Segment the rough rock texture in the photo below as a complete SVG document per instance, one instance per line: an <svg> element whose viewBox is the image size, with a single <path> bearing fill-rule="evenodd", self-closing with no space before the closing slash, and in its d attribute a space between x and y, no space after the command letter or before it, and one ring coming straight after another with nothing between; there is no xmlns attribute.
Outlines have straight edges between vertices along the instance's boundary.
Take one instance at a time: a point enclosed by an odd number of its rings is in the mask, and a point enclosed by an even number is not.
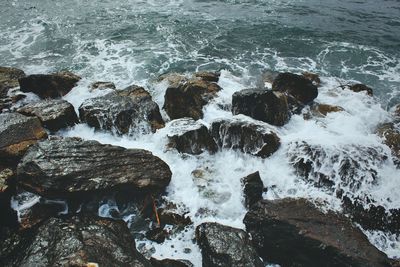
<svg viewBox="0 0 400 267"><path fill-rule="evenodd" d="M218 120L212 123L210 131L212 136L216 141L219 147L224 148L236 149L246 153L265 158L277 151L280 146L280 140L278 136L268 128L262 125L239 120L238 119L228 120Z"/></svg>
<svg viewBox="0 0 400 267"><path fill-rule="evenodd" d="M282 266L375 266L389 266L389 261L386 255L371 245L365 235L345 218L330 212L325 215L305 199L283 199L281 200L264 200L259 202L246 214L244 221L247 231L252 235L253 241L259 253L265 260L280 264Z"/></svg>
<svg viewBox="0 0 400 267"><path fill-rule="evenodd" d="M0 224L0 228L7 227L13 227L17 225L17 215L16 211L11 208L10 204L12 195L15 193L15 174L12 170L8 168L4 168L0 167Z"/></svg>
<svg viewBox="0 0 400 267"><path fill-rule="evenodd" d="M162 191L169 184L171 177L171 172L167 164L147 151L139 149L127 149L115 146L101 144L95 141L85 141L73 138L66 138L59 140L47 140L36 144L29 149L18 166L17 171L19 184L43 196L56 197L68 196L74 194L84 196L93 191L129 191L133 194L149 191Z"/></svg>
<svg viewBox="0 0 400 267"><path fill-rule="evenodd" d="M64 219L52 218L26 236L13 250L9 251L9 257L3 260L3 266L35 266L39 267L52 266L96 266L89 263L98 264L98 266L151 266L150 262L143 257L135 248L135 242L124 222L105 219L100 219L85 217L72 217L74 218Z"/></svg>
<svg viewBox="0 0 400 267"><path fill-rule="evenodd" d="M341 112L345 110L343 108L339 106L335 106L326 104L321 104L317 103L311 106L311 111L312 115L321 117L325 117L326 116L330 113L337 112Z"/></svg>
<svg viewBox="0 0 400 267"><path fill-rule="evenodd" d="M383 140L386 145L392 150L392 154L396 157L397 157L396 163L400 166L400 129L397 127L392 123L386 123L379 126L378 125L377 133Z"/></svg>
<svg viewBox="0 0 400 267"><path fill-rule="evenodd" d="M57 98L66 95L77 83L81 78L78 76L70 72L60 72L52 74L38 74L30 75L26 77L19 79L20 89L24 92L32 92L36 94L42 98Z"/></svg>
<svg viewBox="0 0 400 267"><path fill-rule="evenodd" d="M21 114L15 113L6 113L4 114L0 114L0 160L2 160L2 163L7 162L14 162L18 160L23 155L30 145L35 144L38 140L48 137L45 131L42 127L40 122L38 118L32 117L28 117Z"/></svg>
<svg viewBox="0 0 400 267"><path fill-rule="evenodd" d="M134 85L122 90L112 92L103 96L98 97L85 100L79 108L79 115L81 120L90 126L98 129L111 130L115 130L117 134L126 134L132 131L138 130L146 132L151 131L155 132L158 129L164 127L164 122L161 116L158 105L153 101L151 96L144 88Z"/></svg>
<svg viewBox="0 0 400 267"><path fill-rule="evenodd" d="M151 258L150 261L153 266L154 267L191 267L195 266L189 261L185 260L179 260L168 259L158 260L154 258Z"/></svg>
<svg viewBox="0 0 400 267"><path fill-rule="evenodd" d="M214 154L217 150L217 146L215 142L209 132L206 126L201 123L190 118L183 118L172 121L168 126L170 130L168 137L169 142L167 147L176 149L182 153L195 154L200 154L205 151L207 151Z"/></svg>
<svg viewBox="0 0 400 267"><path fill-rule="evenodd" d="M171 83L167 89L164 97L165 101L163 107L170 118L175 119L187 117L190 117L197 120L203 117L203 106L207 104L216 94L221 88L218 84L197 78L188 80L181 79L176 82Z"/></svg>
<svg viewBox="0 0 400 267"><path fill-rule="evenodd" d="M4 98L7 97L7 93L9 89L19 86L18 79L25 77L25 73L21 70L15 68L5 67L0 67L0 98Z"/></svg>
<svg viewBox="0 0 400 267"><path fill-rule="evenodd" d="M90 91L98 90L111 89L115 90L116 88L115 84L111 82L107 82L99 81L97 82L95 82L90 85Z"/></svg>
<svg viewBox="0 0 400 267"><path fill-rule="evenodd" d="M254 119L266 122L273 125L280 126L284 125L289 119L288 105L287 100L285 95L279 92L275 92L267 90L253 89L246 89L241 91L234 93L232 97L232 113L235 115L239 114L243 114L253 118Z"/></svg>
<svg viewBox="0 0 400 267"><path fill-rule="evenodd" d="M303 76L307 79L311 81L314 85L318 87L320 85L321 81L318 74L309 72L303 72L302 75Z"/></svg>
<svg viewBox="0 0 400 267"><path fill-rule="evenodd" d="M247 176L242 178L242 183L244 187L243 193L244 193L245 205L248 209L249 208L254 204L260 200L262 199L262 195L264 187L263 183L260 176L259 172L258 171L256 172L251 174Z"/></svg>
<svg viewBox="0 0 400 267"><path fill-rule="evenodd" d="M196 239L200 247L202 254L202 261L203 267L212 266L260 266L264 266L256 252L246 232L242 230L214 223L202 223L196 229Z"/></svg>
<svg viewBox="0 0 400 267"><path fill-rule="evenodd" d="M68 102L64 100L59 99L53 100L54 99L49 99L38 102L29 104L22 107L17 110L18 112L27 116L37 116L42 123L44 127L52 131L57 131L63 128L67 127L72 126L79 122L78 118L76 114L73 106Z"/></svg>
<svg viewBox="0 0 400 267"><path fill-rule="evenodd" d="M220 73L218 72L200 71L201 72L196 72L194 75L199 78L205 81L213 82L217 82L219 81Z"/></svg>
<svg viewBox="0 0 400 267"><path fill-rule="evenodd" d="M350 85L345 88L349 88L347 89L351 90L355 92L365 92L370 96L374 95L373 94L373 89L363 84L352 84L354 85Z"/></svg>
<svg viewBox="0 0 400 267"><path fill-rule="evenodd" d="M269 85L272 86L272 84L275 79L279 74L279 72L271 70L267 70L262 73L262 81L265 83L271 84Z"/></svg>

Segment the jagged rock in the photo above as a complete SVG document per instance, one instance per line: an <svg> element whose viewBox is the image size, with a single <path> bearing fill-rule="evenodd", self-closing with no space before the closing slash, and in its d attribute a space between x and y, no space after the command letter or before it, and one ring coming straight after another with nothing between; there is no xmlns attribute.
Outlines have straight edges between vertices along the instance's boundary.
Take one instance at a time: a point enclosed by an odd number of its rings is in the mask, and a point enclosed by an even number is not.
<svg viewBox="0 0 400 267"><path fill-rule="evenodd" d="M344 87L355 92L365 92L370 96L374 95L373 94L373 89L363 84L352 84L354 85L349 85Z"/></svg>
<svg viewBox="0 0 400 267"><path fill-rule="evenodd" d="M203 267L212 266L264 266L253 247L248 235L245 231L216 223L203 223L196 227L196 240L200 247L203 258Z"/></svg>
<svg viewBox="0 0 400 267"><path fill-rule="evenodd" d="M177 82L171 83L167 89L164 97L165 101L163 107L168 115L172 119L177 119L186 117L190 117L196 120L203 118L203 108L216 94L221 88L218 84L197 78L188 80L181 79Z"/></svg>
<svg viewBox="0 0 400 267"><path fill-rule="evenodd" d="M220 73L218 72L200 71L201 72L196 72L194 75L199 78L205 81L212 82L217 82L219 81Z"/></svg>
<svg viewBox="0 0 400 267"><path fill-rule="evenodd" d="M155 228L148 231L147 231L145 235L147 239L155 242L160 244L164 242L165 240L169 235L168 231L164 230L163 228L159 227L160 228Z"/></svg>
<svg viewBox="0 0 400 267"><path fill-rule="evenodd" d="M242 183L244 187L243 193L244 193L245 205L248 209L249 208L254 204L260 200L262 199L262 195L264 188L264 186L259 173L258 171L256 172L251 174L247 176L242 178Z"/></svg>
<svg viewBox="0 0 400 267"><path fill-rule="evenodd" d="M40 122L38 118L34 117L28 117L21 114L15 113L6 113L4 114L0 114L0 159L4 162L16 162L20 158L21 158L30 145L35 144L38 140L48 137L45 131L42 127Z"/></svg>
<svg viewBox="0 0 400 267"><path fill-rule="evenodd" d="M183 260L177 259L179 260L168 259L158 260L154 258L151 258L150 261L153 266L154 267L191 267L195 266L189 261L187 260Z"/></svg>
<svg viewBox="0 0 400 267"><path fill-rule="evenodd" d="M170 130L167 136L169 141L168 147L176 149L181 153L185 153L197 155L207 151L214 154L217 150L217 146L215 142L209 132L206 126L201 123L190 118L183 118L172 121L168 126Z"/></svg>
<svg viewBox="0 0 400 267"><path fill-rule="evenodd" d="M66 219L51 218L39 227L28 234L19 238L19 245L15 246L13 250L9 251L9 256L3 258L3 266L35 266L39 267L52 266L151 266L150 262L143 257L135 248L135 241L131 236L126 224L122 221L117 221L106 219L83 217L74 217Z"/></svg>
<svg viewBox="0 0 400 267"><path fill-rule="evenodd" d="M144 88L134 85L122 90L112 92L103 96L93 98L85 100L79 108L79 113L80 119L88 124L88 125L97 129L110 130L115 130L117 134L127 134L138 129L145 132L152 131L154 132L158 129L164 127L164 122L161 116L158 105L153 101L151 96Z"/></svg>
<svg viewBox="0 0 400 267"><path fill-rule="evenodd" d="M269 90L251 89L246 89L234 93L232 97L232 113L235 115L239 114L243 114L253 118L253 119L263 121L273 125L280 126L284 125L289 119L288 105L287 100L285 95L279 92L274 92Z"/></svg>
<svg viewBox="0 0 400 267"><path fill-rule="evenodd" d="M277 151L280 146L280 140L278 136L268 128L262 125L243 121L237 119L229 120L221 119L212 123L210 131L218 146L222 148L227 148L240 150L240 151L264 158L268 157L276 151Z"/></svg>
<svg viewBox="0 0 400 267"><path fill-rule="evenodd" d="M313 73L309 72L303 72L302 75L303 76L307 79L311 81L314 85L318 87L320 85L321 81L318 74Z"/></svg>
<svg viewBox="0 0 400 267"><path fill-rule="evenodd" d="M251 210L245 216L244 221L247 231L251 234L253 241L260 256L267 261L277 263L283 266L373 266L389 266L389 260L386 255L370 244L366 236L357 228L350 223L346 218L330 212L325 214L318 210L314 205L303 199L283 199L281 200L263 200L252 206Z"/></svg>
<svg viewBox="0 0 400 267"><path fill-rule="evenodd" d="M400 104L398 104L394 109L394 116L399 119L400 117Z"/></svg>
<svg viewBox="0 0 400 267"><path fill-rule="evenodd" d="M4 168L4 169L0 167L0 219L1 217L0 224L0 228L7 227L15 227L17 224L17 213L12 209L10 204L12 195L15 193L15 183L14 181L15 175L14 171L8 168Z"/></svg>
<svg viewBox="0 0 400 267"><path fill-rule="evenodd" d="M111 82L107 82L99 81L97 82L95 82L90 85L90 91L98 90L111 89L115 90L116 88L115 84Z"/></svg>
<svg viewBox="0 0 400 267"><path fill-rule="evenodd" d="M392 150L392 154L396 157L397 157L397 162L399 166L400 164L400 131L398 127L397 127L392 123L386 123L379 126L378 125L377 133L383 140L386 145Z"/></svg>
<svg viewBox="0 0 400 267"><path fill-rule="evenodd" d="M72 126L79 122L78 118L76 114L73 106L68 102L64 100L58 99L48 99L39 102L28 104L17 110L20 113L27 116L36 116L42 122L43 126L52 131L57 131L63 128L67 127Z"/></svg>
<svg viewBox="0 0 400 267"><path fill-rule="evenodd" d="M25 72L19 69L7 67L0 67L0 98L6 98L9 89L19 86L18 79L25 77Z"/></svg>
<svg viewBox="0 0 400 267"><path fill-rule="evenodd" d="M27 76L19 79L20 89L24 92L31 92L36 94L42 98L57 98L66 95L72 88L76 86L77 82L82 78L70 72L65 71L52 74L36 74Z"/></svg>
<svg viewBox="0 0 400 267"><path fill-rule="evenodd" d="M121 147L100 144L96 141L85 141L73 138L66 138L59 140L48 140L35 144L30 148L22 159L17 169L18 177L18 183L31 191L43 196L62 198L71 196L80 197L90 197L90 193L113 192L130 192L131 195L149 192L156 193L164 190L171 180L171 172L167 164L147 151L139 149L126 149Z"/></svg>
<svg viewBox="0 0 400 267"><path fill-rule="evenodd" d="M319 104L319 103L311 106L311 113L316 116L322 116L324 117L328 115L329 113L345 111L344 110L343 108L339 106L335 106L326 104Z"/></svg>

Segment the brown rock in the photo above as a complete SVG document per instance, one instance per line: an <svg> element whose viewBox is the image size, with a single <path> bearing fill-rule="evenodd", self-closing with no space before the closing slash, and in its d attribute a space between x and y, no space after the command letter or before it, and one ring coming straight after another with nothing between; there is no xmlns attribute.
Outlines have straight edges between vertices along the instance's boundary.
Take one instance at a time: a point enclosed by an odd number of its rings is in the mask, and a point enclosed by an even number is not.
<svg viewBox="0 0 400 267"><path fill-rule="evenodd" d="M352 84L354 85L350 85L345 88L349 88L347 89L351 90L355 92L365 92L370 96L374 95L373 94L373 89L363 84Z"/></svg>
<svg viewBox="0 0 400 267"><path fill-rule="evenodd" d="M18 79L25 77L25 73L21 70L15 68L5 67L0 67L0 98L4 98L7 97L7 93L9 89L19 86Z"/></svg>
<svg viewBox="0 0 400 267"><path fill-rule="evenodd" d="M90 85L90 91L98 90L111 89L115 90L116 88L115 84L111 82L107 82L99 81L97 82L95 82Z"/></svg>
<svg viewBox="0 0 400 267"><path fill-rule="evenodd" d="M202 71L195 73L195 77L197 77L205 81L212 82L217 82L219 81L220 73L216 72Z"/></svg>
<svg viewBox="0 0 400 267"><path fill-rule="evenodd" d="M303 72L302 75L307 79L311 81L314 85L318 87L320 85L321 81L318 74L313 73L309 72Z"/></svg>

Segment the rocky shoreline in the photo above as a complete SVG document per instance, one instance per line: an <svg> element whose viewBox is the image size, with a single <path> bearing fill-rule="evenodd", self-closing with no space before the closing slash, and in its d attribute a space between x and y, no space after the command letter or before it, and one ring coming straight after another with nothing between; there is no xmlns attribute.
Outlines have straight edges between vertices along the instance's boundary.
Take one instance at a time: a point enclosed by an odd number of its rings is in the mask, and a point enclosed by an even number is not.
<svg viewBox="0 0 400 267"><path fill-rule="evenodd" d="M143 149L128 149L77 138L64 138L56 135L59 130L82 123L101 131L108 131L118 136L136 133L151 134L167 126L168 130L166 149L185 155L213 154L229 149L261 158L268 158L280 148L281 141L275 129L284 125L296 114L301 114L307 119L326 116L332 112L345 112L344 108L315 102L321 82L318 75L310 73L297 74L268 72L263 78L272 87L244 89L233 94L231 108L233 119L215 120L209 127L202 122L204 108L223 88L218 84L219 73L201 71L190 76L176 74L162 75L158 82L168 82L162 109L153 100L151 95L145 88L133 85L119 91L109 82L94 82L90 90L111 90L108 94L83 101L76 115L73 105L60 98L73 89L81 78L70 72L29 75L15 68L0 67L0 207L1 225L0 266L193 266L189 261L147 258L137 251L134 237L146 238L162 244L166 238L194 223L188 217L175 211L174 204L163 200L172 175L170 168L162 159ZM355 147L372 160L366 161L353 155L336 156L340 173L321 172L321 166L336 154L303 142L291 143L290 163L300 179L327 190L342 201L343 214L325 213L306 199L263 200L262 195L265 190L258 172L242 178L244 199L248 212L244 219L246 231L215 223L204 223L196 226L195 240L201 250L203 266L264 266L267 262L288 266L398 266L398 262L390 259L371 244L359 228L400 233L400 208L388 210L376 204L367 196L363 199L354 198L351 193L332 187L334 178L338 177L344 187L356 190L363 180L376 180L376 169L390 157L400 168L400 104L393 114L393 121L378 126L376 132L392 153L373 147ZM23 214L17 214L11 206L11 198L24 191L35 193L39 200ZM105 199L113 199L119 209L107 219L98 217L98 203ZM362 84L344 85L342 89L373 96L372 89ZM126 210L136 216L128 229L119 210ZM41 100L31 103L23 103L27 93L35 93ZM241 120L242 116L253 118L252 122ZM353 179L359 171L363 173L358 180ZM204 174L200 170L193 175L200 177ZM161 110L165 111L168 117L162 116Z"/></svg>

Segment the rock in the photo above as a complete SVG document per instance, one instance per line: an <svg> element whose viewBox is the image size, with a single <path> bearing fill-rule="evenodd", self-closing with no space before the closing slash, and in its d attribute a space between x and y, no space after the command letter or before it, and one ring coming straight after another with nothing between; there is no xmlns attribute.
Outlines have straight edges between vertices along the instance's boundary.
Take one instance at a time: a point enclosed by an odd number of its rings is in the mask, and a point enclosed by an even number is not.
<svg viewBox="0 0 400 267"><path fill-rule="evenodd" d="M264 266L262 262L254 249L247 233L242 230L215 223L203 223L196 227L196 239L202 254L202 263L204 267L211 266Z"/></svg>
<svg viewBox="0 0 400 267"><path fill-rule="evenodd" d="M210 129L211 134L219 147L240 150L240 151L264 158L268 157L280 148L280 138L266 126L249 122L242 121L238 119L229 120L221 119L213 122Z"/></svg>
<svg viewBox="0 0 400 267"><path fill-rule="evenodd" d="M103 96L93 98L85 100L79 108L79 114L81 121L86 122L88 125L97 129L110 130L115 130L116 133L121 135L131 133L129 132L140 130L146 132L155 131L160 128L164 127L164 122L161 116L158 105L153 101L151 96L144 88L134 85L122 90L112 92Z"/></svg>
<svg viewBox="0 0 400 267"><path fill-rule="evenodd" d="M196 72L194 75L199 78L205 81L212 82L217 82L219 81L220 73L218 72L200 71L201 72Z"/></svg>
<svg viewBox="0 0 400 267"><path fill-rule="evenodd" d="M31 92L36 94L42 98L57 98L66 95L72 88L76 86L77 82L82 78L70 72L59 72L52 74L36 74L25 77L19 79L20 89L24 92Z"/></svg>
<svg viewBox="0 0 400 267"><path fill-rule="evenodd" d="M203 108L222 88L215 83L206 81L201 79L191 79L186 82L183 78L178 82L172 83L167 89L164 97L165 101L163 107L168 115L172 120L186 117L190 117L196 120L203 118Z"/></svg>
<svg viewBox="0 0 400 267"><path fill-rule="evenodd" d="M154 267L192 267L194 266L190 261L178 259L179 260L169 259L158 260L154 258L151 258L150 261L153 266Z"/></svg>
<svg viewBox="0 0 400 267"><path fill-rule="evenodd" d="M398 127L397 127L392 123L385 123L378 126L377 133L383 140L384 143L391 149L392 153L395 157L397 157L396 163L400 166L400 131Z"/></svg>
<svg viewBox="0 0 400 267"><path fill-rule="evenodd" d="M73 106L68 102L64 100L58 99L48 99L39 102L33 103L28 104L17 110L20 113L27 116L34 116L38 117L44 127L45 127L51 131L57 131L63 128L69 127L74 125L78 123L79 121Z"/></svg>
<svg viewBox="0 0 400 267"><path fill-rule="evenodd" d="M147 231L145 235L147 239L155 242L159 244L163 243L165 240L169 235L168 231L164 230L165 229L158 227L160 228L155 228L148 231Z"/></svg>
<svg viewBox="0 0 400 267"><path fill-rule="evenodd" d="M311 111L312 115L320 117L324 117L328 115L329 113L340 112L344 111L344 109L342 107L338 106L334 106L332 105L315 103L315 104L311 106Z"/></svg>
<svg viewBox="0 0 400 267"><path fill-rule="evenodd" d="M313 84L314 85L318 87L320 85L321 81L318 74L313 73L309 72L303 72L302 75L303 76L307 79L311 81Z"/></svg>
<svg viewBox="0 0 400 267"><path fill-rule="evenodd" d="M59 140L47 140L36 144L29 149L18 166L17 171L19 184L33 192L43 196L60 198L75 197L88 198L92 193L111 192L127 192L131 195L138 195L149 192L156 193L164 190L171 180L171 172L167 164L147 151L139 149L126 149L121 147L100 144L96 141L85 141L74 138L66 138Z"/></svg>
<svg viewBox="0 0 400 267"><path fill-rule="evenodd" d="M373 89L363 84L352 84L354 85L349 85L344 88L346 88L353 91L354 92L365 92L370 96L374 95L373 94Z"/></svg>
<svg viewBox="0 0 400 267"><path fill-rule="evenodd" d="M17 213L11 207L11 198L15 191L15 175L14 171L8 168L1 168L0 175L0 219L1 217L0 224L0 228L7 227L16 227L18 223Z"/></svg>
<svg viewBox="0 0 400 267"><path fill-rule="evenodd" d="M394 116L398 119L400 119L400 104L398 104L394 109Z"/></svg>
<svg viewBox="0 0 400 267"><path fill-rule="evenodd" d="M9 89L19 86L18 79L25 77L25 72L19 69L7 67L0 67L0 98L6 98Z"/></svg>
<svg viewBox="0 0 400 267"><path fill-rule="evenodd" d="M111 89L115 90L116 88L115 84L111 82L107 82L99 81L100 82L95 82L90 85L90 91L99 90Z"/></svg>
<svg viewBox="0 0 400 267"><path fill-rule="evenodd" d="M232 97L232 113L235 115L239 114L243 114L253 118L253 119L258 120L274 125L279 126L283 126L289 119L289 113L287 100L285 95L279 92L274 92L269 90L251 89L246 89L241 91L234 93Z"/></svg>
<svg viewBox="0 0 400 267"><path fill-rule="evenodd" d="M265 71L264 71L262 75L262 79L264 83L268 83L270 86L268 87L271 87L273 83L273 82L275 79L279 74L279 72L271 70L267 70Z"/></svg>
<svg viewBox="0 0 400 267"><path fill-rule="evenodd" d="M386 255L370 244L366 236L357 228L352 225L346 218L330 212L324 214L305 199L284 199L280 200L263 200L252 206L251 210L245 216L244 221L247 230L251 235L258 252L264 260L280 264L282 266L375 266L389 266L389 261Z"/></svg>
<svg viewBox="0 0 400 267"><path fill-rule="evenodd" d="M143 257L136 249L134 240L131 236L126 224L122 221L115 221L107 219L100 219L85 217L74 217L66 219L52 218L30 233L20 245L14 248L14 251L3 266L81 266L151 266L150 262Z"/></svg>
<svg viewBox="0 0 400 267"><path fill-rule="evenodd" d="M243 193L244 192L245 205L248 209L249 208L254 204L260 200L262 199L262 195L264 188L264 186L259 173L258 171L256 172L251 174L247 176L242 178L242 183L244 187Z"/></svg>
<svg viewBox="0 0 400 267"><path fill-rule="evenodd" d="M6 113L4 114L0 114L0 159L4 162L9 162L14 163L20 159L28 148L31 145L35 143L39 140L48 137L45 131L42 127L40 121L35 117L29 117L16 113Z"/></svg>
<svg viewBox="0 0 400 267"><path fill-rule="evenodd" d="M170 130L167 136L169 141L168 146L169 148L173 148L177 150L181 153L184 153L197 155L207 151L210 153L215 153L217 150L217 145L208 131L207 127L200 122L194 120L190 118L183 118L172 121L168 126L169 130Z"/></svg>
<svg viewBox="0 0 400 267"><path fill-rule="evenodd" d="M288 99L289 107L294 113L298 113L304 105L310 104L318 95L318 90L316 85L315 85L308 79L303 76L290 73L280 73L275 79L272 85L272 90L281 92L287 95Z"/></svg>

